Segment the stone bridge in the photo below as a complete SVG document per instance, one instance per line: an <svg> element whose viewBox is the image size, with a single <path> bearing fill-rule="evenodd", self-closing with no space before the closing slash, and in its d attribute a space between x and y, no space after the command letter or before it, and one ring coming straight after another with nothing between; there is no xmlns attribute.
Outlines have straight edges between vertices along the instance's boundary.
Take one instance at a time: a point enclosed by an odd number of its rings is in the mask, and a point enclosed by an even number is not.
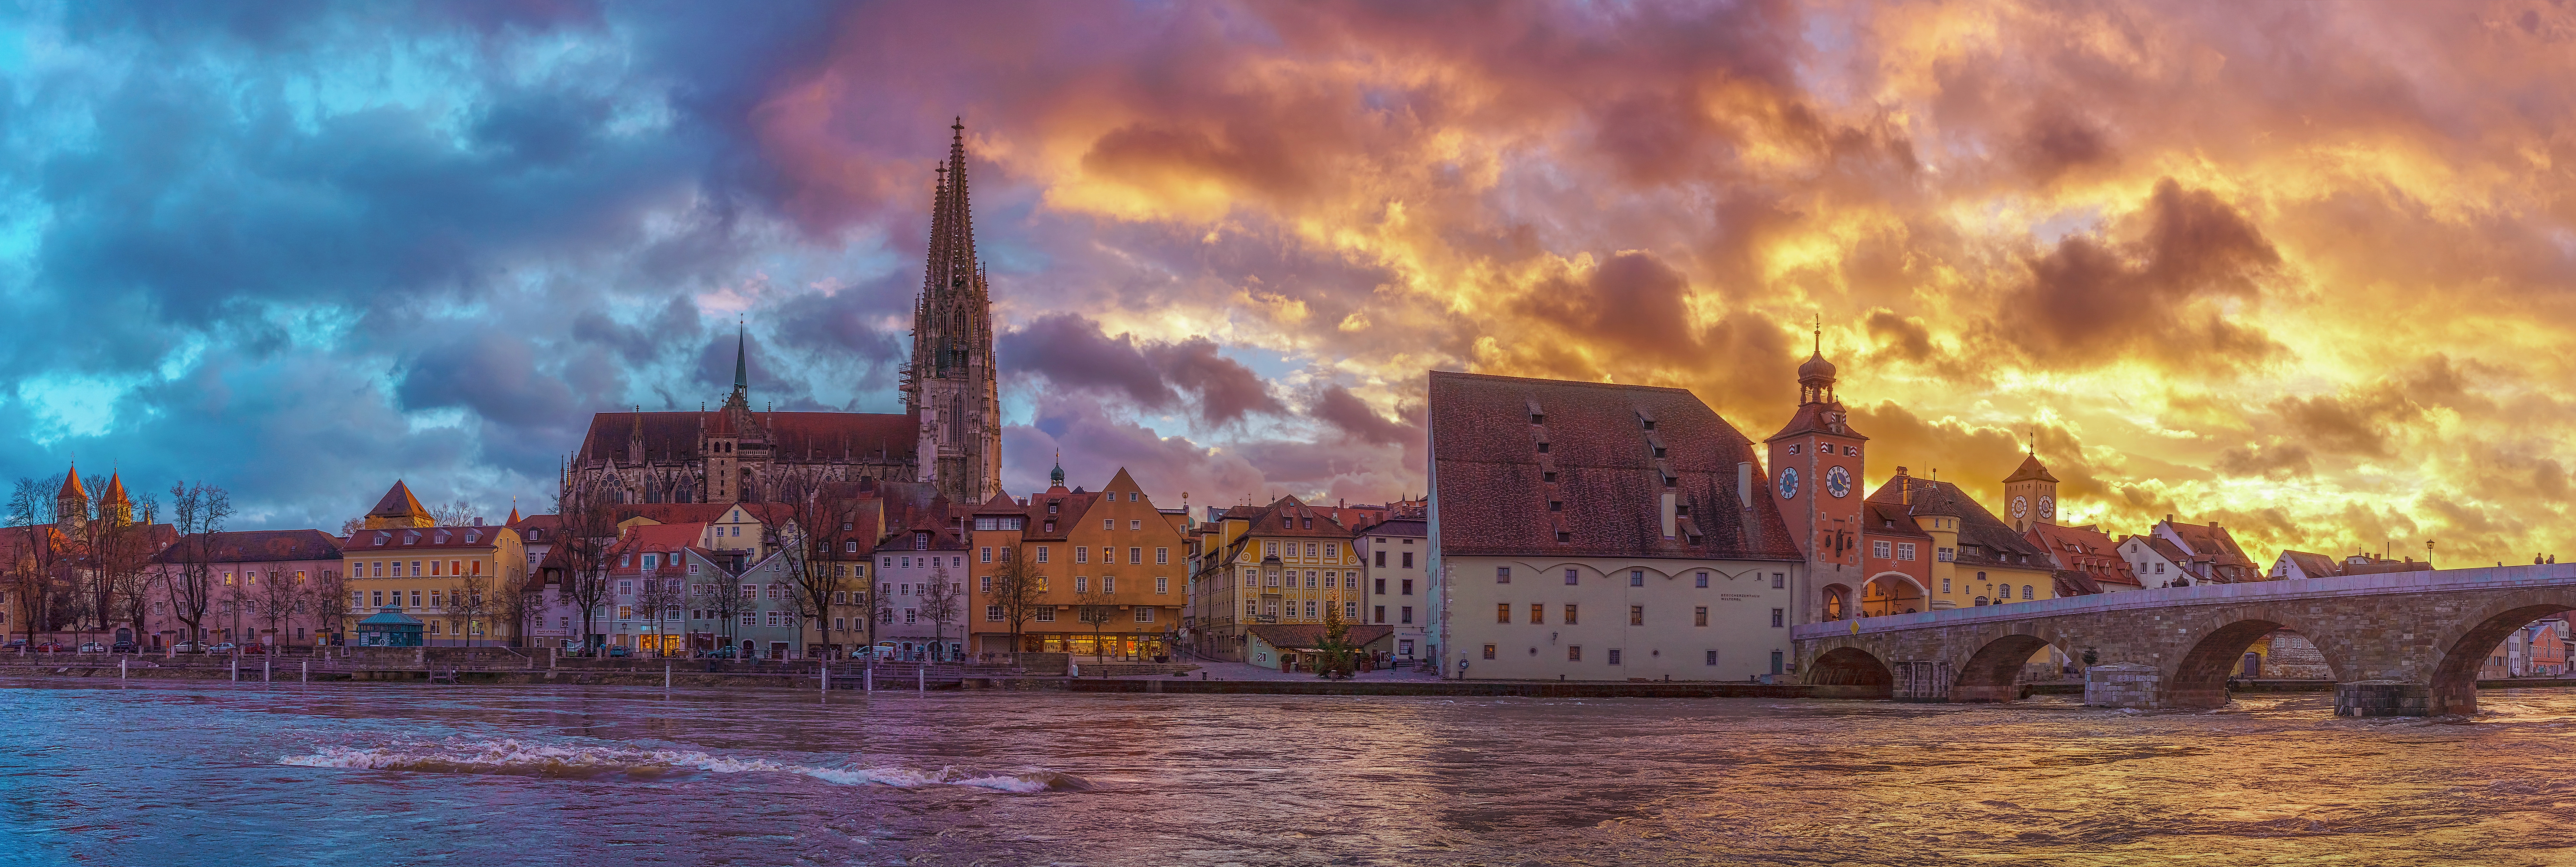
<svg viewBox="0 0 2576 867"><path fill-rule="evenodd" d="M2293 629L2313 643L2336 675L2338 715L2460 715L2475 711L2477 669L2510 632L2539 618L2576 609L2576 563L2409 572L2147 590L1809 624L1793 629L1799 673L1824 696L1998 703L2018 698L2018 678L2032 655L2052 645L2071 659L2087 660L2088 704L2201 709L2227 703L2226 678L2252 643L2275 629Z"/></svg>

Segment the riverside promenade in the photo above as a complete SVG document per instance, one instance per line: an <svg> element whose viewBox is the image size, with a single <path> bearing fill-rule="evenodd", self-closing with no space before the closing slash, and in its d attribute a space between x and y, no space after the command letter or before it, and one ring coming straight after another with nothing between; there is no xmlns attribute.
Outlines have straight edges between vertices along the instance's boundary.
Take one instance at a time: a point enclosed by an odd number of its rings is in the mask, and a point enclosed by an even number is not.
<svg viewBox="0 0 2576 867"><path fill-rule="evenodd" d="M715 660L568 657L495 648L330 648L320 653L226 657L57 653L0 655L0 677L100 680L297 683L394 682L545 687L555 685L746 689L790 691L853 690L969 691L1006 690L1105 693L1334 695L1720 698L1724 697L1799 698L1810 694L1805 685L1695 682L1445 680L1404 669L1366 672L1342 681L1236 663L1203 660L1163 664L1079 663L1070 667L1082 676L1069 676L1062 656L1032 660L1030 666L885 663L834 662L827 667L819 661L748 662Z"/></svg>

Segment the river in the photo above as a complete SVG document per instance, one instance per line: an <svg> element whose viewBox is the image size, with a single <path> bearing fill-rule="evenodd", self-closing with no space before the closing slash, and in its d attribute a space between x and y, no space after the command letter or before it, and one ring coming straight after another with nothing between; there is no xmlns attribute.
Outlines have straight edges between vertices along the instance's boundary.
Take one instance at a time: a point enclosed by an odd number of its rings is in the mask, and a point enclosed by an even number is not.
<svg viewBox="0 0 2576 867"><path fill-rule="evenodd" d="M1562 700L1027 693L814 695L590 687L142 684L0 679L1 864L1345 864L1944 863L2131 864L2189 857L2202 864L2568 863L2576 793L2563 759L2576 745L2576 692L2487 692L2475 721L2335 719L2323 693L2244 699L2219 712L2143 713L2091 710L2059 698L1995 707L1777 700Z"/></svg>

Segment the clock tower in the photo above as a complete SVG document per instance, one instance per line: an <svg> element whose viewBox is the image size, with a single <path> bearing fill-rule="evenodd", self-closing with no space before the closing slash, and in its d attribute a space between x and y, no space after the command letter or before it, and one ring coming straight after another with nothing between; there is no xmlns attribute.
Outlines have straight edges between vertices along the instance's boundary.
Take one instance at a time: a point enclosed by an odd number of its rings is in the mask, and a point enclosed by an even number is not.
<svg viewBox="0 0 2576 867"><path fill-rule="evenodd" d="M1800 403L1790 422L1766 441L1769 467L1781 513L1793 539L1807 556L1806 585L1799 594L1798 622L1815 622L1824 610L1817 588L1830 586L1859 587L1863 582L1860 543L1864 437L1848 426L1845 412L1835 395L1836 367L1821 356L1820 325L1813 355L1799 367Z"/></svg>
<svg viewBox="0 0 2576 867"><path fill-rule="evenodd" d="M2034 524L2056 525L2057 521L2056 487L2058 482L2032 454L2004 481L2006 510L2016 532L2026 534Z"/></svg>

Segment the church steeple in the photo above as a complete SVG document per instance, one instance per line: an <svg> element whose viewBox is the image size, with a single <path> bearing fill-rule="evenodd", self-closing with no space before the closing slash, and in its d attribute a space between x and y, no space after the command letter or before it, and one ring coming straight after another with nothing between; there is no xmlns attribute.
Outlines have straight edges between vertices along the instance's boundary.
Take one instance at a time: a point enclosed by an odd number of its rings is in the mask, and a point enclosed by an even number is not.
<svg viewBox="0 0 2576 867"><path fill-rule="evenodd" d="M1000 416L987 274L976 251L972 226L970 188L961 118L951 126L952 142L946 161L936 169L923 285L917 301L911 361L904 370L906 407L918 418L918 456L920 477L958 503L981 503L1000 489Z"/></svg>
<svg viewBox="0 0 2576 867"><path fill-rule="evenodd" d="M736 367L734 375L734 390L736 394L747 393L747 365L746 361L747 345L747 326L738 322L738 338Z"/></svg>

